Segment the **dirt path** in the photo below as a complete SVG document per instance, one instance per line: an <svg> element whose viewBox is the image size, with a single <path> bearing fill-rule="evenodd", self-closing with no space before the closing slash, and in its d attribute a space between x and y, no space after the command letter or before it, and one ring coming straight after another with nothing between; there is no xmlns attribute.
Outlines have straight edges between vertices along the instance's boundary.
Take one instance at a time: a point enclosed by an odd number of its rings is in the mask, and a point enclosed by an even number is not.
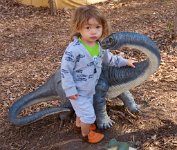
<svg viewBox="0 0 177 150"><path fill-rule="evenodd" d="M129 142L132 146L142 150L173 150L177 149L177 73L177 42L171 37L172 22L174 15L174 6L171 0L138 0L127 0L123 2L109 2L96 5L107 15L112 28L112 32L119 31L131 31L146 34L154 40L160 48L162 61L159 70L144 83L136 88L131 90L136 100L141 106L142 113L138 116L132 116L126 113L118 99L110 100L107 102L108 112L111 117L116 123L111 129L104 131L106 136L103 142L95 145L91 145L81 142L79 135L73 131L73 123L66 123L63 129L59 129L60 122L57 117L57 115L48 117L35 123L21 127L14 126L9 123L7 116L9 107L21 96L35 89L54 73L57 68L60 64L61 57L65 48L69 41L69 24L71 11L67 10L59 10L57 16L51 16L48 9L25 6L20 5L14 2L9 3L9 0L1 0L0 5L0 74L0 94L0 149L5 150L15 149L20 150L52 150L56 149L63 150L76 150L80 149L91 150L98 150L105 149L110 139L115 138L120 141L124 141ZM55 100L50 103L42 103L37 106L31 107L23 111L23 115L31 113L33 111L37 111L41 108L46 106L57 105ZM128 53L133 56L133 53Z"/></svg>

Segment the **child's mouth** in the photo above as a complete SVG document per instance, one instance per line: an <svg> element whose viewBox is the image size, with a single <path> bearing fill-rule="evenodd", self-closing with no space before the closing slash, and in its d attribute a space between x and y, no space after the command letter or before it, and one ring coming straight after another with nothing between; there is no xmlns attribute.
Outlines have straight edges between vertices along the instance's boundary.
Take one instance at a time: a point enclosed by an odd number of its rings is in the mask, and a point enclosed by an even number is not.
<svg viewBox="0 0 177 150"><path fill-rule="evenodd" d="M93 36L89 38L93 39L97 39L97 37L95 36Z"/></svg>

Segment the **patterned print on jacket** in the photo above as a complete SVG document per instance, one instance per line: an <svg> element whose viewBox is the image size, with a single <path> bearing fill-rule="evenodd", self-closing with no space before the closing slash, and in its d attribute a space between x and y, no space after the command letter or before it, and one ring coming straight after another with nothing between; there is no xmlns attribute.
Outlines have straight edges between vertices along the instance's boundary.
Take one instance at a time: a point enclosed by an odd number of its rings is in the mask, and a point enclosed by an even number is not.
<svg viewBox="0 0 177 150"><path fill-rule="evenodd" d="M84 46L84 45L80 43L78 39L74 39L74 41L70 43L68 47L66 49L62 59L61 68L61 78L62 86L65 92L67 97L72 95L79 94L83 96L91 96L95 94L95 87L97 83L101 73L102 63L103 63L110 66L115 66L119 67L127 65L127 60L119 56L116 56L109 52L109 50L103 50L99 44L99 49L100 53L98 57L92 57Z"/></svg>

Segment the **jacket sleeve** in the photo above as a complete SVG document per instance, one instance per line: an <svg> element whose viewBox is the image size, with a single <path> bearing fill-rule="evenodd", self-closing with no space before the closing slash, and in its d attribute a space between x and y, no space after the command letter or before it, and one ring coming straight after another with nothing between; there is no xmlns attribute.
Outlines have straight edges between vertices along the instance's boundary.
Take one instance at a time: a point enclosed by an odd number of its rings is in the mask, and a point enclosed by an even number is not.
<svg viewBox="0 0 177 150"><path fill-rule="evenodd" d="M114 66L119 67L126 66L128 64L128 60L124 58L121 56L114 55L108 50L106 50L102 53L104 53L103 56L103 64L110 66Z"/></svg>
<svg viewBox="0 0 177 150"><path fill-rule="evenodd" d="M74 95L78 93L76 87L73 77L73 74L76 61L76 55L73 50L72 46L69 46L66 50L62 58L61 67L61 79L62 87L64 90L67 98L68 97Z"/></svg>

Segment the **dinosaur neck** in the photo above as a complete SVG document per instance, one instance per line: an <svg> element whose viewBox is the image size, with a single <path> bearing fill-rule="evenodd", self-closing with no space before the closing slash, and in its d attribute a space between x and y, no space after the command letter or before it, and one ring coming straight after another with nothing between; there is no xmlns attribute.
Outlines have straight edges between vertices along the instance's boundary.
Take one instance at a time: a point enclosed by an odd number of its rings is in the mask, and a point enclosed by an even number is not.
<svg viewBox="0 0 177 150"><path fill-rule="evenodd" d="M139 50L139 51L145 55L146 55L147 59L141 62L137 63L135 68L125 67L120 68L114 67L109 67L109 69L104 69L104 73L110 85L108 95L110 98L117 97L118 95L139 85L144 81L158 69L160 62L160 54L158 49L155 43L150 39L148 37L141 34L128 32L119 32L121 33L116 33L112 35L103 41L103 47L110 48L105 46L110 46L111 49L118 49L122 47L127 47ZM104 44L104 42L109 43L108 45ZM108 42L110 41L111 43Z"/></svg>
<svg viewBox="0 0 177 150"><path fill-rule="evenodd" d="M120 85L125 84L137 79L138 78L145 73L149 65L149 61L146 60L141 62L135 64L135 66L137 67L133 68L127 66L119 68L115 67L109 67L107 71L106 69L104 73L108 81L110 86Z"/></svg>

